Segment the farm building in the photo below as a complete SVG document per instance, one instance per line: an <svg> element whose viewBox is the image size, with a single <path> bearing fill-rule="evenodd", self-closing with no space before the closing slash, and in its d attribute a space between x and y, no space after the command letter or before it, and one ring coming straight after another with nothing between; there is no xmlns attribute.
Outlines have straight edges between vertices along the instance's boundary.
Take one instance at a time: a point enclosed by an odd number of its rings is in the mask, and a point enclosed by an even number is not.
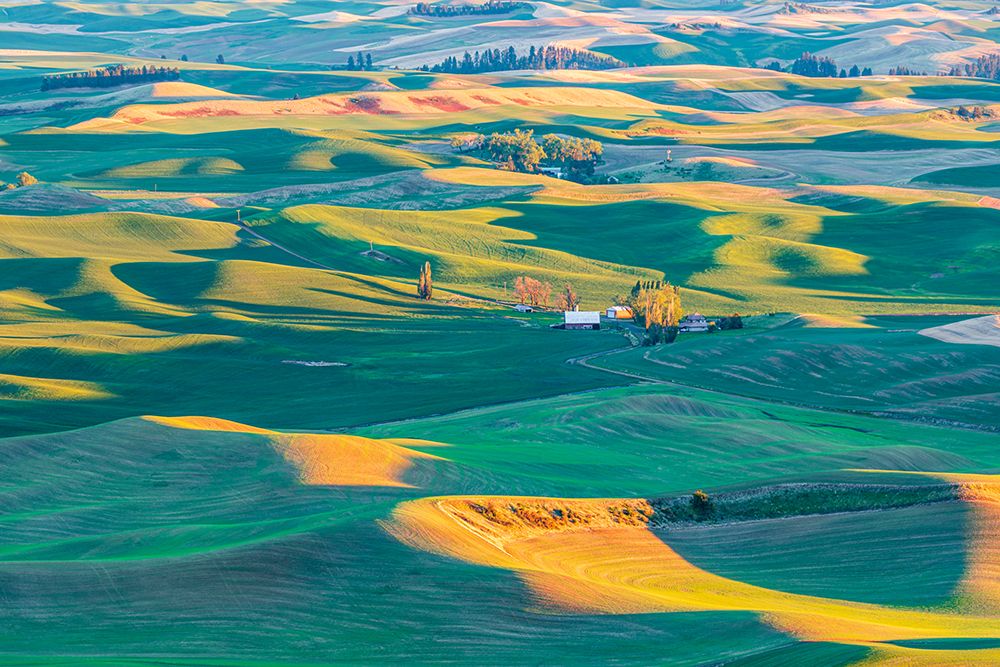
<svg viewBox="0 0 1000 667"><path fill-rule="evenodd" d="M609 319L634 319L634 313L630 307L617 305L607 308L606 313L606 317Z"/></svg>
<svg viewBox="0 0 1000 667"><path fill-rule="evenodd" d="M543 175L553 177L559 179L563 179L562 168L560 167L539 167L538 172Z"/></svg>
<svg viewBox="0 0 1000 667"><path fill-rule="evenodd" d="M531 313L535 311L532 306L525 304L518 304L513 307L517 312L526 313Z"/></svg>
<svg viewBox="0 0 1000 667"><path fill-rule="evenodd" d="M600 311L564 311L564 329L589 329L593 330L600 329Z"/></svg>
<svg viewBox="0 0 1000 667"><path fill-rule="evenodd" d="M709 328L708 320L704 316L698 313L693 313L686 316L679 321L679 331L683 333L698 332L707 332Z"/></svg>

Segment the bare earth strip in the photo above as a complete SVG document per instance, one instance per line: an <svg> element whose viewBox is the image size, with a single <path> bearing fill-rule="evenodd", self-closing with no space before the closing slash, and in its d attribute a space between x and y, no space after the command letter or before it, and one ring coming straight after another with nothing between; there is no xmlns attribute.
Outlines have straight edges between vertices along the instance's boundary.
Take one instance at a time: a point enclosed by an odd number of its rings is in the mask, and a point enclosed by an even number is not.
<svg viewBox="0 0 1000 667"><path fill-rule="evenodd" d="M952 324L929 328L921 330L917 333L945 342L961 344L971 344L990 345L1000 347L1000 315L989 315L958 322Z"/></svg>

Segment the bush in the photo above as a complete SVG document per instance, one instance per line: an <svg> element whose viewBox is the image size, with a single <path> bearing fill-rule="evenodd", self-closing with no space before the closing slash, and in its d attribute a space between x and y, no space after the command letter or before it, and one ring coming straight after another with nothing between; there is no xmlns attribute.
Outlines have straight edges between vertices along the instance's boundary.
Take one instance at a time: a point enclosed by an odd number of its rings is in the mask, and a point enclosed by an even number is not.
<svg viewBox="0 0 1000 667"><path fill-rule="evenodd" d="M690 502L692 510L697 520L702 520L709 517L712 512L712 501L708 494L699 489L693 493Z"/></svg>
<svg viewBox="0 0 1000 667"><path fill-rule="evenodd" d="M37 184L39 183L38 179L27 172L20 172L16 178L18 187L23 187Z"/></svg>

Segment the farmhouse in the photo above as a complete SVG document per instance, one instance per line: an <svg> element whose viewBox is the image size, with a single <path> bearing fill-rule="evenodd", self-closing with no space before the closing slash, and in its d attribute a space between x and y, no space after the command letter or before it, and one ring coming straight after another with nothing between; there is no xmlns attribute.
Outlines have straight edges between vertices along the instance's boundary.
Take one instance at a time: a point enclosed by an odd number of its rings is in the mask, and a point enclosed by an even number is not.
<svg viewBox="0 0 1000 667"><path fill-rule="evenodd" d="M525 304L518 304L513 307L517 312L524 313L531 313L535 311L532 306Z"/></svg>
<svg viewBox="0 0 1000 667"><path fill-rule="evenodd" d="M600 311L564 311L564 328L568 330L571 329L586 329L595 330L600 329Z"/></svg>
<svg viewBox="0 0 1000 667"><path fill-rule="evenodd" d="M709 328L708 320L702 315L698 313L693 313L686 316L679 321L678 325L680 333L701 332L707 332Z"/></svg>
<svg viewBox="0 0 1000 667"><path fill-rule="evenodd" d="M538 167L538 171L540 174L560 179L564 178L563 177L562 167L543 167Z"/></svg>
<svg viewBox="0 0 1000 667"><path fill-rule="evenodd" d="M617 305L607 308L606 313L606 317L609 319L634 319L634 314L632 309L626 306Z"/></svg>

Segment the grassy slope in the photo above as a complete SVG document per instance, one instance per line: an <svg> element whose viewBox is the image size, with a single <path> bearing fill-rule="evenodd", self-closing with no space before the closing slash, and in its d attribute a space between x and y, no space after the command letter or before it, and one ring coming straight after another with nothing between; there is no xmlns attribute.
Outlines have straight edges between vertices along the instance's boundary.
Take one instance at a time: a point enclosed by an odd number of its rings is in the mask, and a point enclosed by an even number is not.
<svg viewBox="0 0 1000 667"><path fill-rule="evenodd" d="M579 284L596 307L641 275L661 273L691 285L689 306L843 312L992 307L995 212L925 201L804 202L760 189L697 183L636 200L624 187L597 201L572 188L534 193L543 179L526 179L524 192L492 205L415 213L317 205L260 211L254 228L342 271L315 269L229 226L203 219L119 213L3 217L0 274L0 422L6 435L60 430L145 413L204 414L292 430L349 426L366 435L430 439L450 446L409 445L444 458L406 480L419 488L308 486L270 444L249 434L179 429L132 419L81 430L0 440L7 514L0 563L4 654L107 663L107 653L144 662L221 655L238 662L486 661L647 662L668 647L672 664L702 664L710 660L845 662L865 657L865 647L797 641L744 612L615 615L537 613L538 601L514 574L409 549L377 526L400 502L438 493L638 497L784 481L898 481L897 477L844 472L845 468L980 472L1000 468L995 434L815 410L664 386L603 388L631 381L563 363L569 358L621 345L618 335L549 331L550 316L522 318L442 296L440 286L496 295L498 282L522 271ZM154 132L6 134L4 178L26 166L47 180L85 188L146 188L230 192L416 170L459 181L467 175L439 169L460 162L400 146L414 134L531 124L610 136L635 120L611 111L585 116L517 108L451 118L271 118L171 121ZM993 352L889 332L909 325L885 320L877 330L797 329L705 336L651 352L660 361L692 357L679 368L650 363L638 349L597 363L697 384L724 384L735 393L841 409L878 401L880 409L981 423L991 415ZM895 511L875 524L863 516L787 519L753 525L682 530L663 538L698 566L735 579L784 590L901 605L941 604L963 575L968 534L963 506L944 505ZM358 256L374 235L380 247L410 263L435 258L439 297L428 305L412 299L414 271ZM313 83L296 74L242 74L230 80L213 70L196 75L245 92L261 79L278 98ZM855 99L880 92L848 82L766 83L779 94ZM911 145L941 145L920 118L868 123L888 146L900 122L916 122ZM814 136L828 130L778 121L776 134ZM763 129L750 123L713 131L726 140ZM90 114L76 109L43 120L64 127ZM966 224L943 243L940 230L957 217ZM474 177L497 186L509 176L490 170ZM924 276L953 264L962 278ZM341 362L349 366L301 366L287 360ZM725 373L733 366L757 370L740 379ZM421 417L362 429L360 424ZM815 375L836 386L829 397ZM901 386L883 368L907 375Z"/></svg>
<svg viewBox="0 0 1000 667"><path fill-rule="evenodd" d="M598 365L635 372L647 377L745 395L835 409L889 414L909 419L954 421L984 427L995 427L994 408L1000 376L1000 351L990 346L946 344L917 334L918 330L955 319L927 317L900 318L880 317L863 320L864 328L844 328L835 321L826 327L807 327L800 321L772 330L749 329L712 336L682 337L678 345L645 350L639 349L599 360Z"/></svg>
<svg viewBox="0 0 1000 667"><path fill-rule="evenodd" d="M989 165L981 167L959 167L932 172L918 177L916 181L936 184L944 184L954 186L982 188L1000 188L1000 165Z"/></svg>
<svg viewBox="0 0 1000 667"><path fill-rule="evenodd" d="M847 466L912 466L939 470L997 466L993 436L841 416L833 423L816 425L817 413L695 393L644 388L571 396L369 429L370 434L441 439L448 447L409 445L445 458L407 480L420 488L302 486L293 471L259 435L171 428L147 421L129 420L85 430L2 441L11 511L1 567L20 583L5 595L44 614L9 618L15 639L4 644L5 653L94 655L112 645L117 655L146 656L154 636L158 654L189 658L209 652L250 660L345 661L398 658L477 660L487 654L517 661L541 659L552 651L590 661L607 655L634 662L669 640L677 664L766 653L790 642L745 614L718 613L603 616L538 614L522 586L512 575L410 550L380 531L372 521L387 516L396 503L430 494L509 492L558 496L685 492L696 486L713 487L733 480L860 479L837 471ZM831 517L792 533L725 532L725 538L758 550L761 567L748 569L747 561L722 559L710 534L670 534L671 543L694 562L741 579L822 594L806 566L819 544L838 544L836 565L821 559L831 578L843 577L840 594L898 604L940 600L961 570L959 522L903 509L897 522L875 524ZM903 535L927 529L926 539L900 551L886 539L897 529ZM734 459L719 458L736 441L762 443ZM915 563L928 575L917 589L907 583ZM856 572L877 578L879 586L865 590ZM785 539L778 553L767 555L768 540ZM393 633L383 632L386 615L394 619ZM456 597L464 600L460 619L454 614ZM103 470L99 486L89 476Z"/></svg>
<svg viewBox="0 0 1000 667"><path fill-rule="evenodd" d="M47 218L4 218L5 229L2 353L5 359L2 420L10 433L79 426L146 411L170 413L204 411L281 426L331 427L452 410L482 401L503 401L607 384L613 380L594 374L586 381L562 363L575 352L618 346L620 339L611 333L582 339L551 333L538 322L507 319L505 311L416 301L411 285L304 267L294 258L246 237L232 224L126 213ZM38 381L84 382L91 393L30 387ZM289 360L341 362L348 367L313 367L284 363ZM539 364L551 366L549 373L535 373ZM484 387L484 373L497 373Z"/></svg>

